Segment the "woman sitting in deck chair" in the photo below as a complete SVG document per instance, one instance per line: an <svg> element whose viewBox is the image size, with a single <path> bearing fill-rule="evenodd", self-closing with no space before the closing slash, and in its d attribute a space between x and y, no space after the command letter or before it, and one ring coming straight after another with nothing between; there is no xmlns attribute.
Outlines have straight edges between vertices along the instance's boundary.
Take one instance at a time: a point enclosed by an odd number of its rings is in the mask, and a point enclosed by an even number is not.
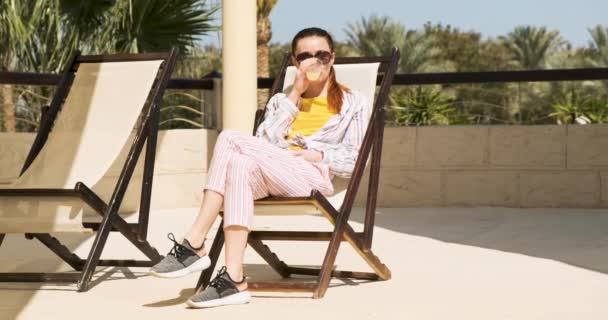
<svg viewBox="0 0 608 320"><path fill-rule="evenodd" d="M254 200L269 196L298 197L309 196L314 188L327 196L333 193L332 179L334 175L349 177L353 170L368 123L369 99L337 83L333 65L335 57L333 39L324 29L308 28L297 33L292 42L292 63L298 70L290 92L277 94L269 100L264 120L257 129L256 137L232 131L223 131L218 138L211 163L201 209L193 225L180 244L170 233L169 237L174 243L174 247L164 259L151 269L150 274L166 278L179 277L208 268L210 263L204 241L223 204L225 241L225 265L206 289L190 298L187 303L190 307L208 307L249 302L250 298L242 267L249 229L252 225L254 210Z"/></svg>

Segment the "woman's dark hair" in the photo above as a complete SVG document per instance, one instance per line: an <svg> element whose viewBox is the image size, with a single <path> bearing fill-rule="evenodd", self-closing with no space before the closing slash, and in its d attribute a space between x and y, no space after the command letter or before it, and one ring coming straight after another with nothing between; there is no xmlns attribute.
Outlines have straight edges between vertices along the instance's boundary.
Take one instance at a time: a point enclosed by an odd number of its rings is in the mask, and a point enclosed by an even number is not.
<svg viewBox="0 0 608 320"><path fill-rule="evenodd" d="M329 76L328 97L328 105L331 110L339 113L343 102L343 91L350 92L348 88L338 83L336 79L334 67L332 66ZM315 27L307 28L300 31L295 35L291 43L292 55L295 55L295 53L299 40L310 37L319 37L324 38L327 42L331 52L334 53L334 48L335 48L333 39L329 33L323 29Z"/></svg>

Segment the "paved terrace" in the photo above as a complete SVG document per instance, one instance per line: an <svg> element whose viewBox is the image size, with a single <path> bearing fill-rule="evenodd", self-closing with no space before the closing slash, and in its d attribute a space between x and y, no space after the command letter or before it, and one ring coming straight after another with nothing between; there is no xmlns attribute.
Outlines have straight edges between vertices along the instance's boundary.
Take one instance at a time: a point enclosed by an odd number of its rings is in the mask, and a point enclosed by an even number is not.
<svg viewBox="0 0 608 320"><path fill-rule="evenodd" d="M364 282L334 279L324 299L314 300L302 294L255 293L250 305L201 310L187 309L182 303L192 294L197 275L171 280L147 277L141 268L99 268L94 278L96 285L87 293L77 293L74 285L0 284L0 319L234 319L238 316L256 319L474 319L608 319L608 307L605 302L608 285L608 210L576 209L425 208L421 209L378 209L374 248L377 253L392 270L394 279L386 282ZM38 243L26 240L23 236L9 235L0 249L0 271L43 271L70 270ZM165 233L181 234L192 220L197 208L174 210L156 210L151 217L151 241L163 254L171 247ZM288 263L299 264L322 263L324 243L308 243L295 247L276 241L277 253ZM328 224L321 217L257 217L258 228L309 228L313 230L329 230ZM251 249L246 255L246 273L252 278L263 279L278 278ZM368 271L367 266L345 242L337 259L338 268ZM104 257L141 257L129 244L118 236L111 236ZM92 241L91 236L65 235L68 245L83 256ZM362 212L355 212L355 229L361 229Z"/></svg>

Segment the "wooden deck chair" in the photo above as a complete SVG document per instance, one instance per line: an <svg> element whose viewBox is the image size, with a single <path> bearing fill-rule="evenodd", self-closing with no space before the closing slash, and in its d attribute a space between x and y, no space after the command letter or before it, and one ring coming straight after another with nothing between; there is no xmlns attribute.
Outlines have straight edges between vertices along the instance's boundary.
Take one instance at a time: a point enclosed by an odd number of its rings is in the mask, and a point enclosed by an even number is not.
<svg viewBox="0 0 608 320"><path fill-rule="evenodd" d="M152 266L163 257L146 241L160 102L175 62L177 50L173 49L168 53L157 53L84 56L76 53L67 64L50 106L43 118L40 128L18 179L6 188L0 190L0 242L6 233L24 233L28 239L36 239L80 273L0 273L0 282L77 282L78 292L87 291L96 266ZM138 222L129 224L118 214L142 149L147 142L146 147ZM101 255L110 231L118 231L150 260L100 260ZM81 259L49 233L68 232L93 232L97 232L87 259ZM129 148L128 155L111 195L103 199L95 188L123 148ZM87 223L82 220L85 211L94 212L100 216L100 222Z"/></svg>
<svg viewBox="0 0 608 320"><path fill-rule="evenodd" d="M384 125L384 107L387 102L389 91L401 54L394 48L390 56L373 58L336 58L335 64L336 75L339 82L366 95L370 100L371 114L369 123L351 179L334 178L335 194L327 198L314 189L309 197L276 198L271 197L255 201L255 215L274 214L323 214L334 226L333 232L293 231L251 231L248 238L248 244L276 271L285 279L293 274L318 276L316 283L272 282L249 282L249 290L261 291L311 292L314 298L322 298L327 290L331 277L373 280L388 280L391 276L390 271L371 250L377 194ZM320 269L297 267L290 266L280 260L262 240L305 241L330 241ZM348 223L354 200L370 154L371 154L371 166L364 227L364 232L355 232ZM368 264L374 273L332 270L341 241L348 241L358 253ZM211 267L203 271L197 284L197 289L207 287L223 246L224 238L223 220L209 252ZM295 67L288 67L291 58L287 56L271 90L270 97L284 89L284 84L291 84L295 76ZM262 122L265 110L259 110L256 114L255 128ZM374 95L377 83L381 85L375 101Z"/></svg>

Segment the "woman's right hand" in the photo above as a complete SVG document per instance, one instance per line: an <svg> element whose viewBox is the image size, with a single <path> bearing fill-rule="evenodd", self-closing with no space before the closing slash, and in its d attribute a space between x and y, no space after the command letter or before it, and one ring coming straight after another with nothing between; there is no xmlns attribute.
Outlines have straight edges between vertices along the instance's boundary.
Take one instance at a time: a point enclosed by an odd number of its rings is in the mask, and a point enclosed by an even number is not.
<svg viewBox="0 0 608 320"><path fill-rule="evenodd" d="M312 58L301 62L296 72L296 76L293 83L291 91L288 97L295 105L298 105L298 101L302 94L307 90L310 83L306 76L306 72L310 67L316 63L316 59Z"/></svg>

